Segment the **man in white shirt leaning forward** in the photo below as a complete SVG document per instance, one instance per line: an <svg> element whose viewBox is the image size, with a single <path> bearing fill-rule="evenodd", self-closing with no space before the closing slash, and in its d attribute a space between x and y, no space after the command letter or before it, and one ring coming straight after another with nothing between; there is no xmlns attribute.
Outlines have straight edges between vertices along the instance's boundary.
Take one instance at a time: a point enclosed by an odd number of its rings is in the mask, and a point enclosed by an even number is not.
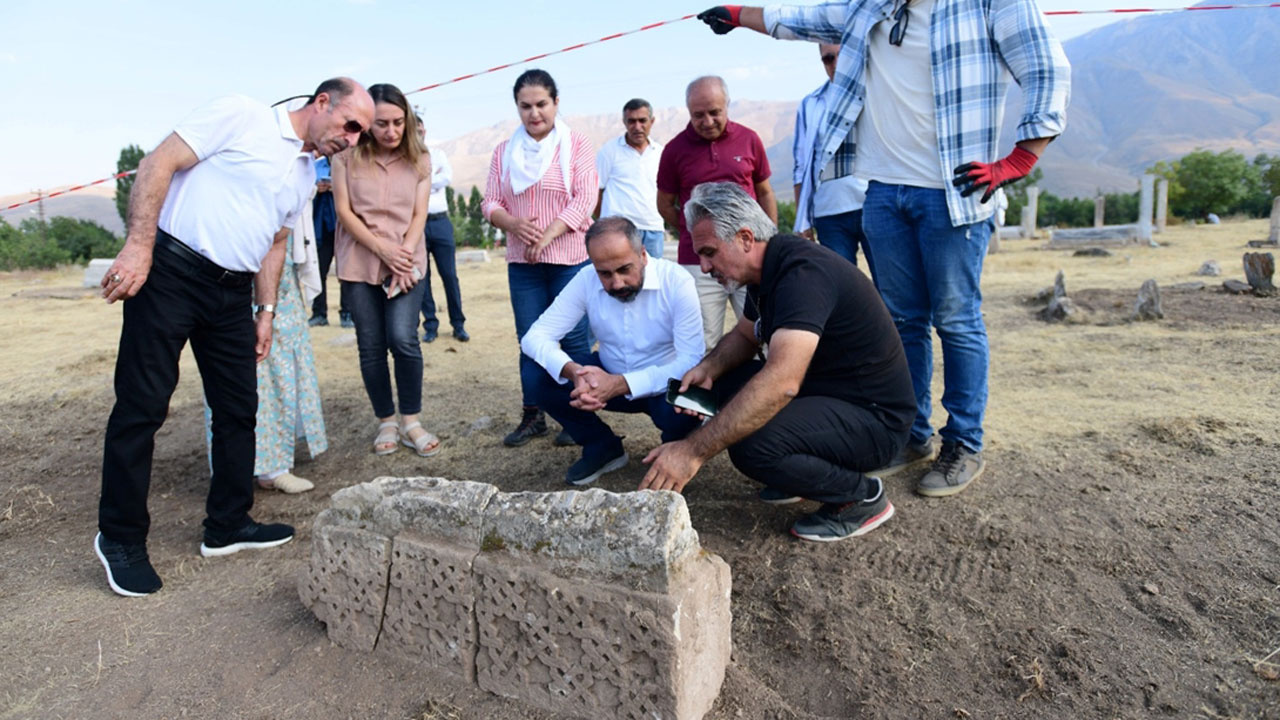
<svg viewBox="0 0 1280 720"><path fill-rule="evenodd" d="M661 433L663 443L682 439L698 425L694 418L676 413L664 398L668 379L681 377L700 360L704 349L700 304L692 276L675 262L647 256L639 229L630 220L620 217L603 217L589 228L585 239L592 266L581 269L526 334L521 343L522 351L548 371L538 389L538 404L583 447L581 459L568 469L565 483L577 486L589 484L604 474L626 466L629 459L618 436L598 415L599 410L648 414ZM559 340L576 326L585 315L600 349L586 357L571 357L560 348Z"/></svg>

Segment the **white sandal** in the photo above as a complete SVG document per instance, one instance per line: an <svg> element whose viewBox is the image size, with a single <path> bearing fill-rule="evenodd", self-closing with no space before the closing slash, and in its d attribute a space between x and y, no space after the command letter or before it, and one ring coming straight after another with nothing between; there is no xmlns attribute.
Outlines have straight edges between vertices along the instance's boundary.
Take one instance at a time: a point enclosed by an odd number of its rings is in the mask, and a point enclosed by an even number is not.
<svg viewBox="0 0 1280 720"><path fill-rule="evenodd" d="M422 428L420 421L415 421L400 429L399 433L402 444L413 449L421 457L430 457L439 453L442 448L439 438L435 434L424 430L424 434L419 437L417 441L412 440L409 433L416 428ZM431 450L424 451L424 448L429 447L435 445Z"/></svg>
<svg viewBox="0 0 1280 720"><path fill-rule="evenodd" d="M258 479L259 486L265 489L273 489L288 494L297 494L312 490L315 486L310 480L296 476L288 471L270 480Z"/></svg>
<svg viewBox="0 0 1280 720"><path fill-rule="evenodd" d="M374 454L379 456L386 455L396 452L398 449L397 441L398 437L397 432L398 424L394 421L387 421L379 424L378 429L378 433L374 440ZM389 445L389 447L379 447L384 445Z"/></svg>

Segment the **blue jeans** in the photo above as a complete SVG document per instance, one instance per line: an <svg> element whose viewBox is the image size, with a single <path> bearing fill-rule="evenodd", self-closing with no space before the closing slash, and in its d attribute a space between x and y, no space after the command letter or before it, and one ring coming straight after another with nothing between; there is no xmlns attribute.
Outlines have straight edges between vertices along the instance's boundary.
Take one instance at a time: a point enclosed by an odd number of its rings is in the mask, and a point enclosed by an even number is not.
<svg viewBox="0 0 1280 720"><path fill-rule="evenodd" d="M387 359L388 349L394 357L396 388L401 415L412 415L420 412L423 382L423 359L416 331L418 314L425 281L418 282L412 290L389 300L382 285L342 281L355 327L362 379L376 416L382 419L396 414L396 405L393 401Z"/></svg>
<svg viewBox="0 0 1280 720"><path fill-rule="evenodd" d="M601 418L598 413L581 410L570 406L570 394L574 387L572 383L558 384L544 369L540 368L537 392L538 406L564 427L577 443L583 446L583 456L612 457L621 449L621 440ZM665 401L665 395L628 399L624 396L614 397L606 403L605 409L613 412L646 413L661 432L661 438L664 443L682 439L699 426L699 421L693 417L676 413L673 407ZM579 364L602 367L598 352L586 356L570 355Z"/></svg>
<svg viewBox="0 0 1280 720"><path fill-rule="evenodd" d="M445 293L449 319L454 331L463 329L465 318L462 310L460 289L456 269L456 250L453 226L447 215L443 214L436 217L429 217L425 227L425 239L428 256L428 264L421 305L423 320L423 329L429 332L437 332L439 323L436 313L436 306L429 281L433 262L442 282Z"/></svg>
<svg viewBox="0 0 1280 720"><path fill-rule="evenodd" d="M550 305L558 294L588 261L575 265L562 265L547 263L508 263L509 290L515 321L518 342L522 339L532 325ZM523 406L537 406L537 389L540 375L545 375L543 368L526 355L520 353L519 365ZM581 322L560 341L561 348L572 357L586 357L590 352L587 320L585 315Z"/></svg>
<svg viewBox="0 0 1280 720"><path fill-rule="evenodd" d="M662 258L664 247L665 235L662 230L640 230L644 246L650 256L656 258Z"/></svg>
<svg viewBox="0 0 1280 720"><path fill-rule="evenodd" d="M867 261L868 268L874 277L872 261L866 236L863 231L863 211L860 209L834 215L813 218L813 224L819 244L832 250L856 265L858 248L861 246Z"/></svg>
<svg viewBox="0 0 1280 720"><path fill-rule="evenodd" d="M911 430L911 442L922 443L931 435L932 328L937 330L943 353L944 387L942 405L950 415L940 434L944 441L957 442L975 453L983 448L983 417L988 397L989 346L981 309L980 277L989 239L990 224L984 222L952 227L943 190L871 182L863 210L863 226L875 262L873 279L897 327L905 350L917 402L917 415Z"/></svg>

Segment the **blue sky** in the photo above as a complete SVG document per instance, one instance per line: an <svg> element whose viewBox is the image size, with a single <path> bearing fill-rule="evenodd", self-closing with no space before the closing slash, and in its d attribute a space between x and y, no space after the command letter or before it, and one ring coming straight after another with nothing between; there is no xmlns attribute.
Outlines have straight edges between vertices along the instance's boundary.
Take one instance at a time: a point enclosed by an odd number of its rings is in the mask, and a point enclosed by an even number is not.
<svg viewBox="0 0 1280 720"><path fill-rule="evenodd" d="M7 0L0 9L4 40L0 45L0 92L8 112L0 113L0 196L87 182L113 173L120 147L134 142L149 150L192 108L220 94L241 93L269 102L310 91L325 77L346 73L365 83L391 82L406 90L543 52L699 11L706 6L681 2L620 3L579 0L504 2L410 2L406 0L318 0L309 4L232 0L216 3L64 0L56 3ZM821 77L815 50L807 43L780 42L742 29L719 38L694 19L537 61L560 83L562 114L590 114L615 110L629 97L642 96L658 107L682 105L684 84L697 75L713 73L727 77L734 99L797 100ZM514 117L510 87L521 66L409 97L421 109L433 139L446 139ZM1050 18L1051 25L1064 40L1125 16ZM1041 0L1042 10L1124 7L1139 4L1131 0Z"/></svg>

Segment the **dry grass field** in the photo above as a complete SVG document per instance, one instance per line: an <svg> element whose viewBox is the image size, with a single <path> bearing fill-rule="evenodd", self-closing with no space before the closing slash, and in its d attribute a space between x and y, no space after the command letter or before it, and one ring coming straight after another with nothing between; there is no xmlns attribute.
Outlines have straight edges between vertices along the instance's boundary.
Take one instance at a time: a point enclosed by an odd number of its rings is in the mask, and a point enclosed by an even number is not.
<svg viewBox="0 0 1280 720"><path fill-rule="evenodd" d="M1042 241L1009 241L987 261L984 288L992 355L986 475L952 500L925 500L911 494L911 472L886 481L899 514L867 537L829 545L802 543L784 532L803 505L779 508L757 503L754 486L721 457L710 462L685 492L703 546L725 558L733 570L734 658L711 718L1280 718L1280 443L1276 435L1280 299L1227 295L1219 287L1225 277L1241 277L1245 241L1266 237L1266 221L1169 228L1159 248L1128 247L1100 259L1041 249ZM308 555L310 522L334 490L381 475L426 475L491 482L506 490L557 490L577 451L541 438L518 450L501 447L501 437L519 419L517 353L502 261L460 267L470 344L442 338L425 348L425 423L443 438L445 452L425 461L403 451L380 459L369 452L375 424L361 385L352 333L333 327L312 330L331 450L296 469L319 487L302 497L259 492L255 517L295 523L300 537L283 549L205 560L197 552L207 478L198 374L189 355L154 457L150 554L166 586L154 596L130 601L111 594L93 552L103 429L109 409L121 311L79 288L81 269L0 275L0 718L547 718L546 714L479 692L409 664L349 652L328 643L323 627L299 604L294 582ZM1071 297L1091 312L1079 323L1049 325L1025 299L1050 284L1061 268ZM1164 289L1164 321L1125 322L1141 283L1150 277ZM658 442L657 431L639 418L614 417L634 459ZM598 485L619 492L634 489L644 468L637 460ZM1192 273L1208 258L1221 262L1224 278L1195 278ZM1204 290L1172 290L1170 285L1204 279Z"/></svg>

